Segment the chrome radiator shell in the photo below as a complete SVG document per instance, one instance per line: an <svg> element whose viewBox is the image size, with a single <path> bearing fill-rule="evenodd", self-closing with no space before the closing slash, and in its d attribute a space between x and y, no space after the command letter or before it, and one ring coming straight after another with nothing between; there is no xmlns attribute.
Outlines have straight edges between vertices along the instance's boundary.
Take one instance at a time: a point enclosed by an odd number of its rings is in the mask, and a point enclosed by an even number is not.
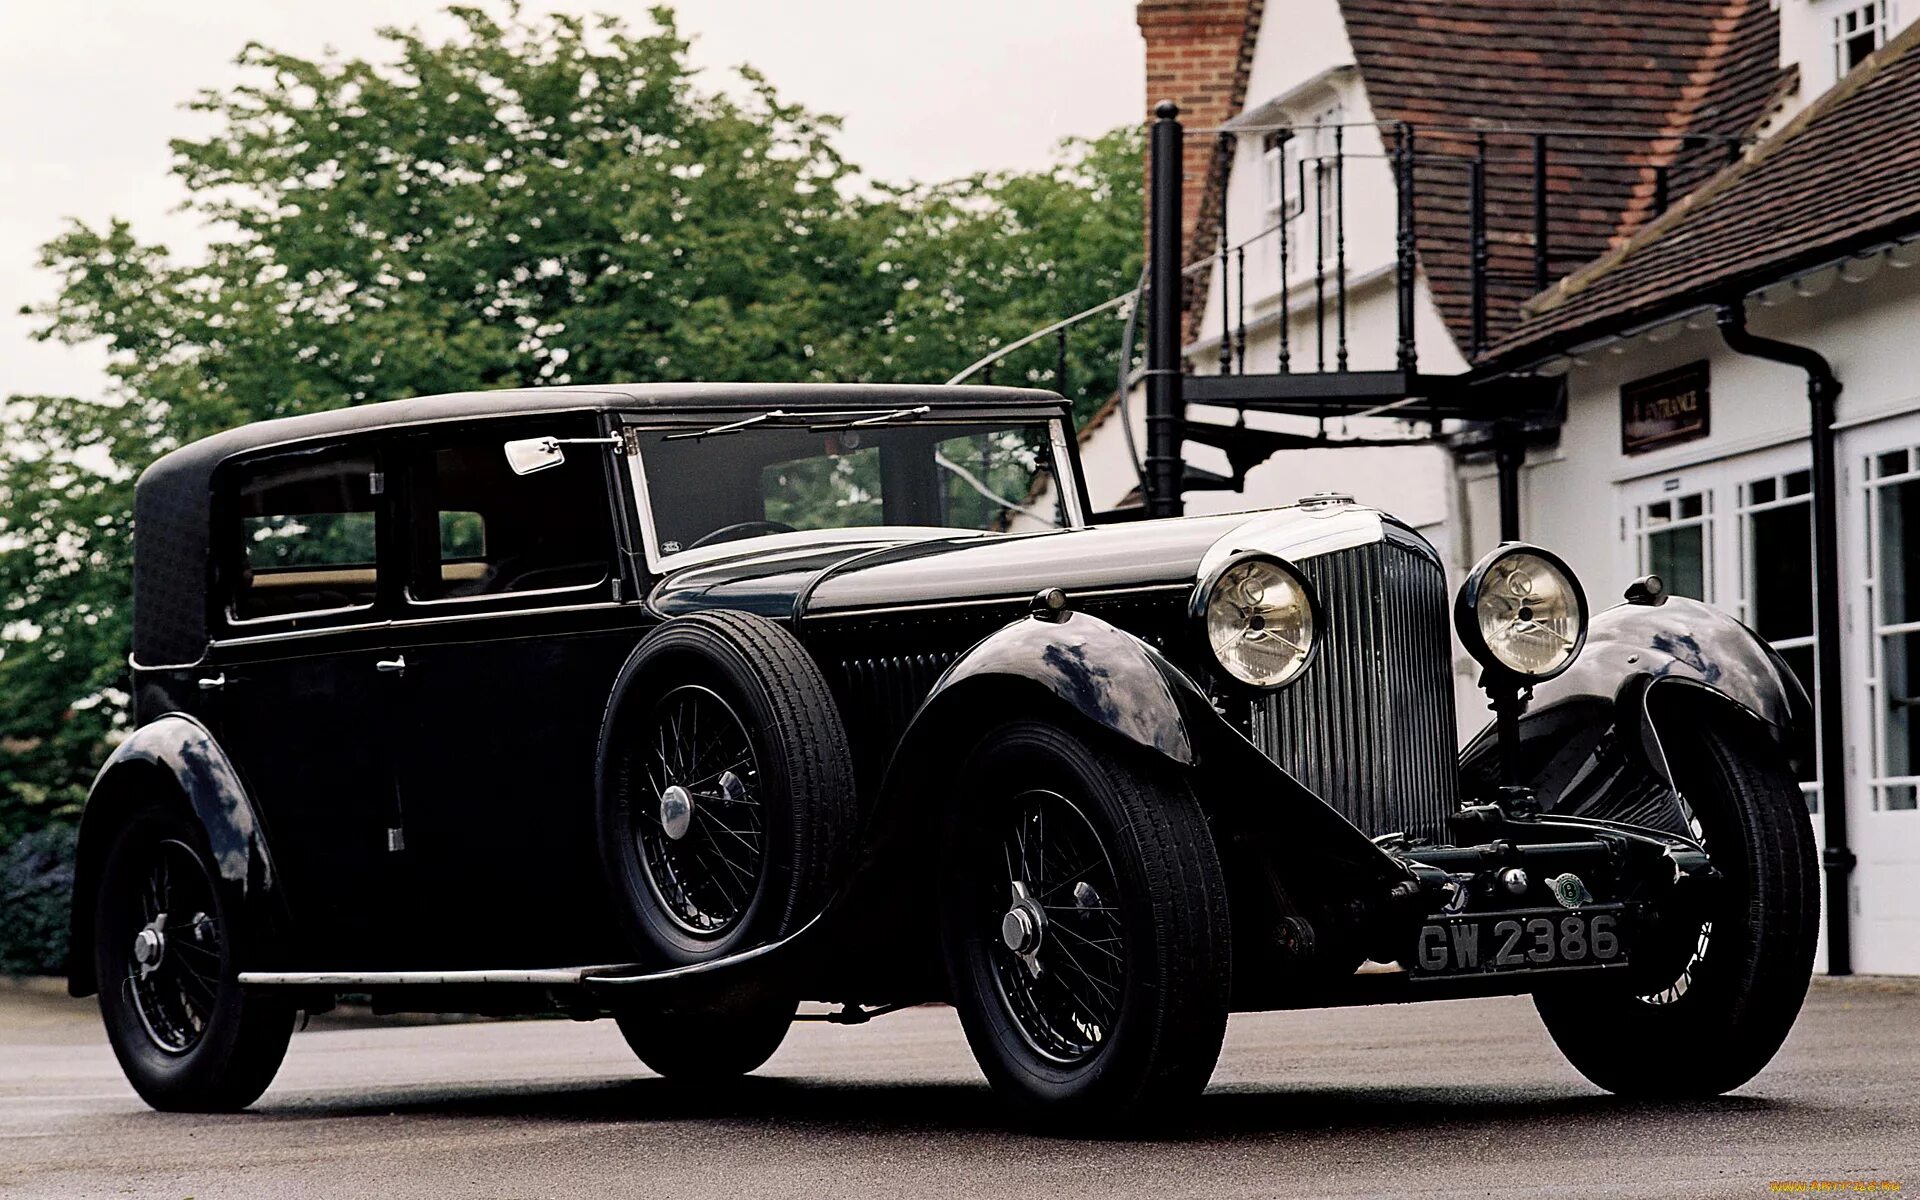
<svg viewBox="0 0 1920 1200"><path fill-rule="evenodd" d="M1371 836L1401 832L1413 839L1444 840L1445 820L1458 803L1457 738L1445 572L1431 548L1414 535L1403 535L1294 562L1316 593L1321 606L1320 650L1298 682L1252 702L1251 735L1263 752Z"/></svg>

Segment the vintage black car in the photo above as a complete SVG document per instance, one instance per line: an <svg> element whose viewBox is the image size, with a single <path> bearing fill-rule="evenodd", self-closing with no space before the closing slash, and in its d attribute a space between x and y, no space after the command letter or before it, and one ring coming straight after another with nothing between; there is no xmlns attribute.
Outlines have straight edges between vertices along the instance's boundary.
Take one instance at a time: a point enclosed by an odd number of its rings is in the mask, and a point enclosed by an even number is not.
<svg viewBox="0 0 1920 1200"><path fill-rule="evenodd" d="M1557 1044L1600 1087L1636 1096L1717 1094L1749 1080L1781 1045L1808 986L1819 908L1813 836L1791 765L1807 750L1808 700L1781 659L1731 618L1638 580L1623 604L1590 617L1581 587L1552 553L1510 542L1485 558L1451 601L1435 549L1394 518L1333 495L1258 514L1104 522L1089 514L1065 401L1042 391L969 387L653 385L516 391L403 400L250 425L170 452L144 474L136 492L134 728L101 772L83 818L74 910L76 996L97 992L114 1049L138 1093L160 1109L237 1109L269 1085L298 1015L358 993L382 1009L613 1016L642 1061L665 1076L711 1081L758 1068L802 1015L856 1023L898 1006L949 1000L994 1087L1033 1116L1065 1122L1158 1118L1207 1082L1231 1011L1531 993ZM1481 671L1496 719L1458 751L1450 619Z"/></svg>

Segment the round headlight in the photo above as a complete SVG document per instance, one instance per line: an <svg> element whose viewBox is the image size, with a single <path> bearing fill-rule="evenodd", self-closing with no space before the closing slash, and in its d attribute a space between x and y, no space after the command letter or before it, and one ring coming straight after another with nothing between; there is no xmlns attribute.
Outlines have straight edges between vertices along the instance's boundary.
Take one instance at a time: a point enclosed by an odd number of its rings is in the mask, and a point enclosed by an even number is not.
<svg viewBox="0 0 1920 1200"><path fill-rule="evenodd" d="M1235 680L1254 687L1273 688L1295 679L1310 660L1315 634L1313 604L1305 583L1286 566L1270 558L1251 556L1230 561L1207 586L1202 601L1202 617L1208 645L1222 669Z"/></svg>
<svg viewBox="0 0 1920 1200"><path fill-rule="evenodd" d="M1496 550L1478 564L1461 590L1456 606L1456 628L1470 654L1486 668L1538 682L1556 676L1570 665L1582 648L1587 630L1587 608L1584 594L1570 569L1555 556L1531 546L1509 545Z"/></svg>

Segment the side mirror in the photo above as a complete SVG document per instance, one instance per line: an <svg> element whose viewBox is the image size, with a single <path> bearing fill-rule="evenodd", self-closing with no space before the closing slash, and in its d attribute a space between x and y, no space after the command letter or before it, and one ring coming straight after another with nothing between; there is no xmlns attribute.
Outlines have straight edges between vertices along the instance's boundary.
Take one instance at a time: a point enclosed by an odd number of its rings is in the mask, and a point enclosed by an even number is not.
<svg viewBox="0 0 1920 1200"><path fill-rule="evenodd" d="M565 454L558 440L550 437L510 440L503 445L509 466L515 475L524 476L561 465L565 462Z"/></svg>

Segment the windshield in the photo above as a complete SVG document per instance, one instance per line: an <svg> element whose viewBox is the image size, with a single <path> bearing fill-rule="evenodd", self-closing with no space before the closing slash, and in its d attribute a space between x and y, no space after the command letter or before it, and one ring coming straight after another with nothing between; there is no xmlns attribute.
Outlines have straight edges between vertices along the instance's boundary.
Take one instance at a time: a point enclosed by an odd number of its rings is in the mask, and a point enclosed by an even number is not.
<svg viewBox="0 0 1920 1200"><path fill-rule="evenodd" d="M665 555L734 539L779 533L885 526L923 526L990 532L1055 528L1069 523L1062 496L1072 489L1055 487L1057 420L965 421L942 417L858 426L846 418L827 418L810 425L806 413L776 414L779 420L693 435L687 430L640 430L640 459L658 552Z"/></svg>

